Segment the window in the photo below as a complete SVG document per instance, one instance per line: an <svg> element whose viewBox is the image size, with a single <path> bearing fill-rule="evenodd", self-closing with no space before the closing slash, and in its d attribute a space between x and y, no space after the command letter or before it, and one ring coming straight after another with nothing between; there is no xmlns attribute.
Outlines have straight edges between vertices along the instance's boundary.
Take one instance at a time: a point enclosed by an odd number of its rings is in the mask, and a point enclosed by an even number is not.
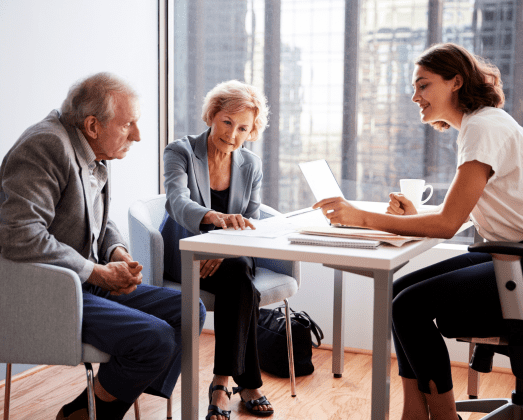
<svg viewBox="0 0 523 420"><path fill-rule="evenodd" d="M443 2L443 20L429 26L429 0L206 0L174 0L172 41L174 46L170 64L172 70L171 139L201 132L206 128L200 118L202 98L213 86L224 80L239 79L260 87L268 97L271 108L270 126L260 140L245 145L262 157L264 165L263 201L283 212L310 206L314 200L299 170L298 162L326 158L348 199L375 201L388 201L388 192L398 190L400 178L423 178L435 187L431 204L442 202L456 169L456 130L440 133L420 123L416 105L411 102L412 89L411 82L414 59L426 48L429 36L434 38L439 26L442 42L455 42L480 55L488 57L500 67L508 100L506 108L510 113L513 101L522 101L521 94L514 94L513 70L515 59L515 23L512 18L519 3L512 0L455 0ZM503 17L503 22L495 22L497 16ZM496 47L498 38L503 48Z"/></svg>

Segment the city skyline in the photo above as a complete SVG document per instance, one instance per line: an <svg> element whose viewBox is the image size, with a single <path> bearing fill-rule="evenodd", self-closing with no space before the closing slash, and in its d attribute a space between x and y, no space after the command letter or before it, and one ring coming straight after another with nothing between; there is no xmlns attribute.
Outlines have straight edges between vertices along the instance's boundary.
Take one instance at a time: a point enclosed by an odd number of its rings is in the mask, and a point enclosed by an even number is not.
<svg viewBox="0 0 523 420"><path fill-rule="evenodd" d="M356 158L350 169L354 175L356 188L350 191L350 199L373 201L387 201L389 192L399 188L399 178L424 178L435 186L434 204L441 202L455 172L457 131L453 130L440 134L420 123L417 107L411 100L412 91L411 80L415 59L427 46L430 39L457 43L477 54L483 55L499 66L507 99L506 111L513 112L515 99L521 103L521 93L515 92L516 24L517 3L512 0L430 0L434 4L441 4L441 15L435 27L429 20L429 0L360 0L358 42L356 50L348 55L345 19L346 0L283 0L271 2L271 6L280 5L277 21L271 21L271 15L265 12L265 0L220 0L219 9L227 9L227 19L235 25L211 24L202 34L205 44L213 40L191 65L200 65L207 90L220 81L238 77L265 90L268 86L277 88L279 101L275 105L272 92L270 107L278 112L269 121L278 125L278 131L268 131L257 143L245 145L264 158L264 167L269 169L262 190L262 200L285 212L309 206L314 200L299 170L298 162L326 158L342 188L354 182L342 179L342 143L349 140L355 142ZM344 94L347 60L351 61L351 54L357 62L355 108L348 108ZM355 109L355 137L344 138L343 115L349 109ZM267 24L279 27L279 44L277 57L273 55L265 30ZM190 72L186 69L179 80L180 98L191 96L190 83L184 83ZM276 80L267 68L266 57L271 57L280 71ZM182 67L188 68L192 58L180 60ZM190 45L191 31L186 24L185 35ZM177 5L184 3L188 7L188 0L176 0ZM221 60L227 60L227 66L218 66ZM220 38L227 38L227 43L218 43ZM264 147L264 142L272 142L272 147ZM188 124L180 124L181 129L187 129ZM275 170L279 178L270 177Z"/></svg>

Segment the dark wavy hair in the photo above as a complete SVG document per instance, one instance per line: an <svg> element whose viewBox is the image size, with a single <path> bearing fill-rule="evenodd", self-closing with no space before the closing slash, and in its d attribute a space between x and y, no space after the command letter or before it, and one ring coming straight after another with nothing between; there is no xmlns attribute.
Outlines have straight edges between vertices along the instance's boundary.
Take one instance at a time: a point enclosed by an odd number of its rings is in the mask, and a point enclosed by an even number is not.
<svg viewBox="0 0 523 420"><path fill-rule="evenodd" d="M465 113L469 113L486 106L502 108L505 101L499 69L484 59L471 53L461 46L451 43L434 44L419 56L415 63L429 71L439 75L445 80L450 80L458 74L463 77L463 84L458 93L458 98L460 110ZM446 122L437 121L430 123L438 131L443 131L451 127Z"/></svg>

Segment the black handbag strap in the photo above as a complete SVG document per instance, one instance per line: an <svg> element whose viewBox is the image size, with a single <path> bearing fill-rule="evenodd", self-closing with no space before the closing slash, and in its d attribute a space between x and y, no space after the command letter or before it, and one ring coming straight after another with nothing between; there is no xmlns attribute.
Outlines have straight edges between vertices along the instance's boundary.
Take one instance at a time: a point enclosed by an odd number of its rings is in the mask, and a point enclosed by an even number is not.
<svg viewBox="0 0 523 420"><path fill-rule="evenodd" d="M323 332L316 322L313 321L310 317L305 311L300 311L302 312L293 312L294 317L297 318L307 319L310 323L311 327L311 331L314 335L316 339L316 343L315 344L313 339L312 341L312 346L316 348L320 346L321 344L321 340L325 338Z"/></svg>
<svg viewBox="0 0 523 420"><path fill-rule="evenodd" d="M296 318L294 319L300 318L306 320L310 323L311 332L312 332L316 339L316 343L312 339L312 347L318 348L321 344L321 340L325 338L323 332L317 323L313 321L309 315L304 311L297 312L290 308L289 308L291 313L290 316ZM283 310L285 306L283 305L276 308L284 315Z"/></svg>

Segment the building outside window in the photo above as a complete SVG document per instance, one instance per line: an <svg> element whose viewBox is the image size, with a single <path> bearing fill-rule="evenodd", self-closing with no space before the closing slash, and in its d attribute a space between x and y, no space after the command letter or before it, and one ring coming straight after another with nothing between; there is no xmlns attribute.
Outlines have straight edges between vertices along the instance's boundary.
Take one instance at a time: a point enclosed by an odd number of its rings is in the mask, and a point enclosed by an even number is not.
<svg viewBox="0 0 523 420"><path fill-rule="evenodd" d="M169 62L172 68L171 139L202 132L205 128L200 116L203 97L215 84L234 78L253 84L266 91L271 109L270 126L260 140L245 144L262 158L264 165L262 201L284 212L310 206L314 201L297 163L319 159L327 159L347 199L387 202L389 192L398 190L400 178L423 178L435 188L430 204L438 204L442 202L456 169L456 131L451 129L442 134L420 123L417 105L410 100L413 92L411 81L415 58L432 42L455 42L490 60L500 68L507 102L504 109L523 124L523 88L517 77L515 63L523 59L522 47L516 45L517 35L523 33L522 23L515 18L523 13L522 2L511 0L173 0L173 53ZM472 232L467 232L455 241L472 242Z"/></svg>

